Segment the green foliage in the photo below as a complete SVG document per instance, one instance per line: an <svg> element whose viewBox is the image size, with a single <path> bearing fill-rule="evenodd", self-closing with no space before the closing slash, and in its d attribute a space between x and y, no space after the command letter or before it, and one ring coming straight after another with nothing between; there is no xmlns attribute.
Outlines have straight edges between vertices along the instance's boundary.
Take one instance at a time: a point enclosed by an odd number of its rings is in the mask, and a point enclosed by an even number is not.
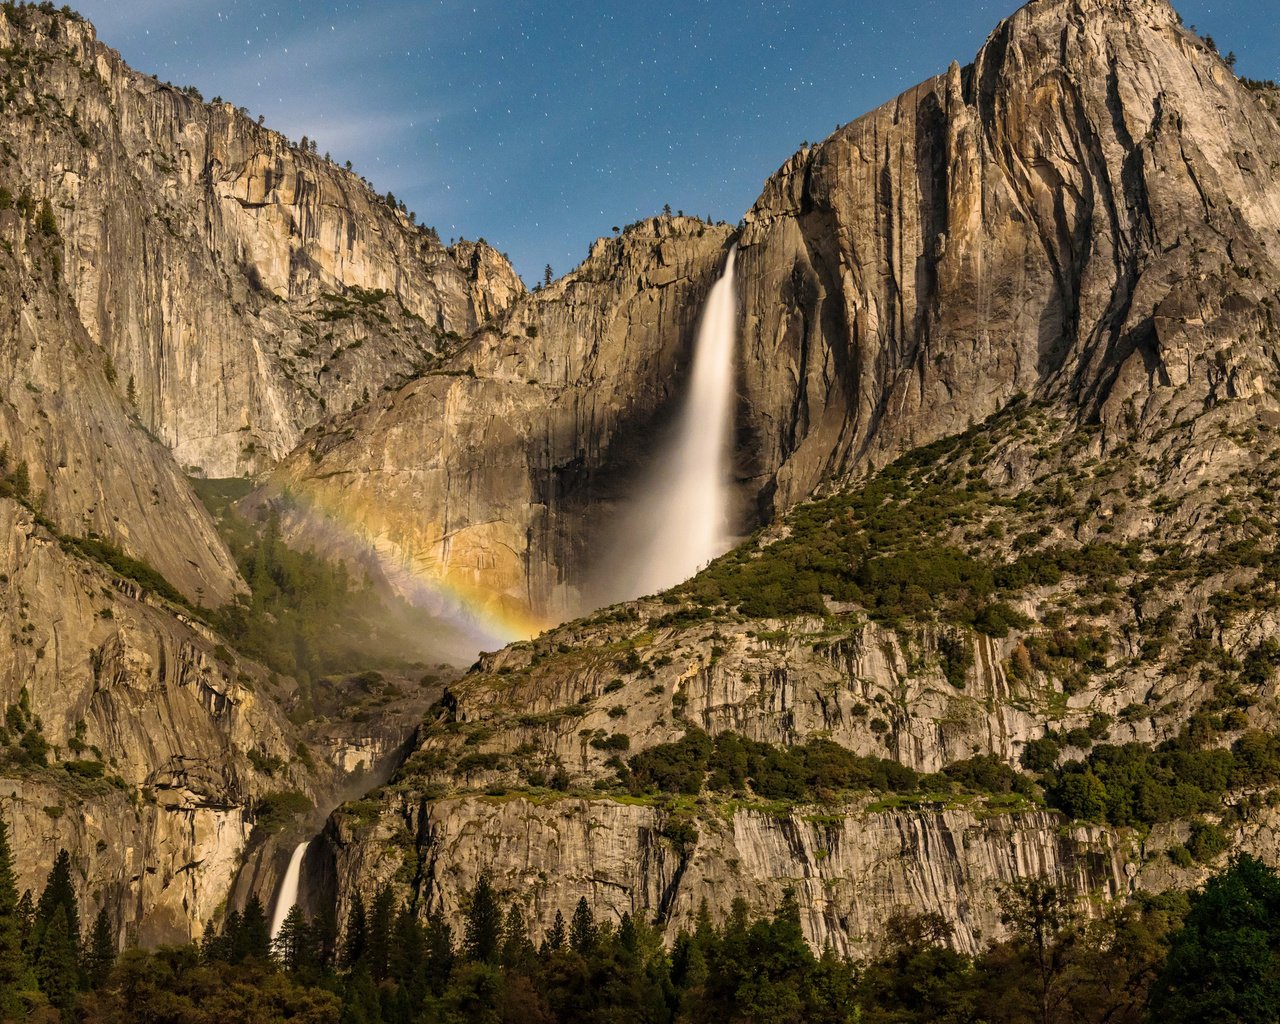
<svg viewBox="0 0 1280 1024"><path fill-rule="evenodd" d="M31 1003L30 994L36 992L36 981L25 956L23 939L26 928L19 910L15 874L7 823L0 817L0 1015L7 1019L20 1017L24 1007Z"/></svg>
<svg viewBox="0 0 1280 1024"><path fill-rule="evenodd" d="M922 791L936 793L1031 794L1031 781L988 754L952 765L939 775L922 775L891 759L859 756L828 739L813 739L802 745L780 747L725 732L713 738L701 730L691 729L678 741L649 748L631 758L620 779L634 794L661 793L696 795L705 791L726 793L745 792L766 800L796 802L831 801L851 792L915 793Z"/></svg>
<svg viewBox="0 0 1280 1024"><path fill-rule="evenodd" d="M973 646L971 641L961 630L946 630L938 638L938 651L944 674L949 683L958 689L963 689L966 683L968 673L974 662Z"/></svg>
<svg viewBox="0 0 1280 1024"><path fill-rule="evenodd" d="M108 566L118 574L137 583L144 589L182 606L189 607L189 601L146 561L128 555L112 542L95 534L85 537L61 536L60 541L64 550L78 553Z"/></svg>
<svg viewBox="0 0 1280 1024"><path fill-rule="evenodd" d="M64 848L57 854L45 888L36 907L31 943L33 967L40 989L54 1007L66 1011L70 1009L82 984L80 962L80 929L77 897L71 875L70 856Z"/></svg>
<svg viewBox="0 0 1280 1024"><path fill-rule="evenodd" d="M1198 747L1189 733L1153 749L1139 743L1096 746L1083 761L1070 761L1045 772L1046 800L1072 818L1124 826L1145 826L1220 810L1224 795L1233 790L1280 781L1280 740L1263 732L1247 731L1230 749ZM1207 836L1196 845L1206 857L1216 842Z"/></svg>
<svg viewBox="0 0 1280 1024"><path fill-rule="evenodd" d="M312 801L304 794L297 791L287 790L268 794L259 800L255 808L255 828L266 834L274 833L291 824L298 818L310 813L313 809Z"/></svg>
<svg viewBox="0 0 1280 1024"><path fill-rule="evenodd" d="M1168 957L1152 997L1152 1019L1173 1024L1185 1022L1232 1021L1244 1024L1272 1024L1280 1003L1280 880L1273 871L1251 857L1242 854L1225 873L1210 880L1202 891L1194 896L1183 928L1173 936Z"/></svg>
<svg viewBox="0 0 1280 1024"><path fill-rule="evenodd" d="M473 962L496 963L501 946L502 930L502 913L496 896L487 876L482 874L472 894L467 912L464 948L467 958Z"/></svg>
<svg viewBox="0 0 1280 1024"><path fill-rule="evenodd" d="M1194 820L1191 825L1190 834L1186 847L1192 858L1199 863L1208 863L1228 849L1229 841L1226 831L1221 825Z"/></svg>
<svg viewBox="0 0 1280 1024"><path fill-rule="evenodd" d="M101 988L107 981L118 954L118 942L114 926L105 904L100 910L95 920L84 955L84 968L89 985L93 988Z"/></svg>
<svg viewBox="0 0 1280 1024"><path fill-rule="evenodd" d="M1054 767L1061 753L1060 746L1055 739L1048 737L1028 741L1024 746L1020 756L1020 761L1023 767L1031 771L1038 772L1048 771Z"/></svg>
<svg viewBox="0 0 1280 1024"><path fill-rule="evenodd" d="M50 200L46 197L42 202L36 224L37 230L46 237L55 238L59 235L58 224Z"/></svg>

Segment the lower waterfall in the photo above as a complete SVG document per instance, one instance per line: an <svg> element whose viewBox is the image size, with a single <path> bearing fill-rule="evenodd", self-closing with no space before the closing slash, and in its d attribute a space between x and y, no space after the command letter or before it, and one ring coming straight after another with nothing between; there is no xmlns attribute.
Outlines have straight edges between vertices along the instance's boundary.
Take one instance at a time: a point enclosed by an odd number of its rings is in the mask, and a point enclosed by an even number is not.
<svg viewBox="0 0 1280 1024"><path fill-rule="evenodd" d="M302 861L311 841L307 840L299 844L294 850L276 898L270 935L273 941L277 938L287 916L297 902Z"/></svg>

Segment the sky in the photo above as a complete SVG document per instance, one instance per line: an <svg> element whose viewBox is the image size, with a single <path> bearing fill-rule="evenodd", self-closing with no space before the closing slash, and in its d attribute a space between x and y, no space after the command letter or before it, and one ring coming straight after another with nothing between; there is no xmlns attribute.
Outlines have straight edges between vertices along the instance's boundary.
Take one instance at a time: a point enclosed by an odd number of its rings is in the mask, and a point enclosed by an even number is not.
<svg viewBox="0 0 1280 1024"><path fill-rule="evenodd" d="M805 141L814 141L958 60L969 62L997 22L1019 6L1017 0L359 0L80 0L74 7L96 24L101 38L137 69L243 106L295 141L306 135L341 163L347 160L381 192L391 191L446 240L482 237L509 255L529 284L550 264L558 277L583 260L593 239L664 206L735 223L756 199L766 178ZM1280 25L1270 0L1186 0L1176 3L1185 20L1239 56L1238 71L1253 78L1280 78Z"/></svg>

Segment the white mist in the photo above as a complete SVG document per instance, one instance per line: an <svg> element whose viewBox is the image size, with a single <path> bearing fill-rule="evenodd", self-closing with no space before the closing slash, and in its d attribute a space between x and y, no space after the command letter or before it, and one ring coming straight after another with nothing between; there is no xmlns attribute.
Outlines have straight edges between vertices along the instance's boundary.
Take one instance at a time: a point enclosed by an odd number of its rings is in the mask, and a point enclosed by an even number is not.
<svg viewBox="0 0 1280 1024"><path fill-rule="evenodd" d="M297 902L301 867L304 856L309 845L309 840L298 845L294 850L277 896L270 933L273 942L276 940L287 916Z"/></svg>
<svg viewBox="0 0 1280 1024"><path fill-rule="evenodd" d="M685 581L732 545L730 459L736 391L735 374L737 311L734 272L736 249L730 249L722 275L708 297L699 326L688 393L670 445L660 456L636 504L633 529L624 530L624 543L632 544L630 555L622 560L626 569L619 575L627 582L615 599L625 599L655 593Z"/></svg>

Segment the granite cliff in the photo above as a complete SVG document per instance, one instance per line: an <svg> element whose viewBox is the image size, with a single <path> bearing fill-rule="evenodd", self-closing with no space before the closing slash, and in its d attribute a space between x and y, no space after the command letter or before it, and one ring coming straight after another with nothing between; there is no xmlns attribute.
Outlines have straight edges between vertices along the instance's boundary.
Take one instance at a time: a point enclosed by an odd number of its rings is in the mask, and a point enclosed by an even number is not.
<svg viewBox="0 0 1280 1024"><path fill-rule="evenodd" d="M5 120L0 128L3 489L6 773L20 862L43 865L61 844L76 849L83 891L147 941L189 936L253 890L269 896L310 804L332 806L355 767L401 761L390 783L334 812L304 861L304 904L347 907L387 883L414 907L454 916L482 870L541 927L586 895L603 917L642 911L672 936L707 902L720 919L736 895L769 906L796 887L810 941L856 951L895 907L940 911L969 950L999 929L998 887L1025 875L1047 875L1086 899L1192 882L1204 874L1185 845L1205 827L1274 861L1277 632L1277 304L1280 285L1280 135L1274 93L1242 82L1163 0L1034 0L998 28L978 55L792 156L736 229L668 215L632 224L558 282L528 294L501 255L482 243L442 243L354 176L220 102L209 103L128 69L79 19L22 8L0 16ZM243 510L275 509L286 540L369 570L390 588L502 640L567 623L489 655L458 682L378 679L359 723L304 722L298 686L231 650L206 610L249 601L253 572L242 572L183 475L263 474ZM682 391L700 305L736 243L742 312L736 476L746 543L673 592L595 613L600 554ZM1114 762L1149 756L1150 798L1128 800ZM1167 777L1207 764L1193 794L1166 795ZM405 722L434 700L405 751Z"/></svg>
<svg viewBox="0 0 1280 1024"><path fill-rule="evenodd" d="M302 431L328 413L348 409L431 366L438 356L525 290L504 257L479 242L448 251L430 229L416 225L354 174L250 119L247 112L222 101L206 104L192 94L132 70L81 20L20 9L0 22L0 44L6 51L5 112L3 166L8 188L51 199L63 238L63 273L85 331L113 364L121 394L130 380L139 418L173 453L177 463L212 477L230 477L270 465L294 447Z"/></svg>
<svg viewBox="0 0 1280 1024"><path fill-rule="evenodd" d="M744 323L738 476L761 533L692 582L659 599L614 608L484 658L427 720L415 753L379 797L333 817L312 868L341 904L388 881L414 905L454 912L480 866L544 925L584 894L609 913L654 913L670 935L690 922L704 896L719 917L736 894L776 899L783 884L800 885L809 940L849 949L900 903L946 914L962 945L994 927L997 886L1016 873L1043 873L1085 896L1114 896L1133 884L1159 888L1200 877L1175 850L1203 812L1238 845L1272 856L1266 777L1156 809L1119 809L1107 759L1211 751L1239 759L1275 725L1274 483L1280 218L1274 94L1238 81L1218 55L1159 0L1035 0L999 26L971 66L953 68L790 159L770 181L737 236ZM783 765L795 750L822 743L909 768L926 794L861 805L834 792L767 798L787 788L714 760L744 740ZM584 563L557 555L556 580L577 585ZM1023 781L972 781L995 764L1019 769ZM503 367L482 359L464 366L488 383ZM643 412L617 431L645 437ZM1067 827L1081 813L1100 823L1091 831Z"/></svg>
<svg viewBox="0 0 1280 1024"><path fill-rule="evenodd" d="M1277 244L1275 113L1268 93L1247 88L1163 1L1032 2L999 27L972 65L952 68L794 156L769 180L738 235L743 330L737 457L744 533L828 483L848 481L916 446L964 429L1023 393L1045 398L1115 434L1184 418L1225 391L1258 393L1270 375L1271 279ZM422 380L307 443L280 471L277 482L315 497L324 515L351 483L362 511L355 546L384 551L397 572L436 575L464 585L479 603L521 610L534 622L559 621L591 603L591 567L621 492L615 484L656 452L654 427L687 364L695 310L714 278L731 233L695 222L659 218L597 243L589 259L555 286L518 302L500 328L482 333L443 370L450 378ZM478 478L469 469L490 444L494 468ZM466 443L442 444L428 423Z"/></svg>

